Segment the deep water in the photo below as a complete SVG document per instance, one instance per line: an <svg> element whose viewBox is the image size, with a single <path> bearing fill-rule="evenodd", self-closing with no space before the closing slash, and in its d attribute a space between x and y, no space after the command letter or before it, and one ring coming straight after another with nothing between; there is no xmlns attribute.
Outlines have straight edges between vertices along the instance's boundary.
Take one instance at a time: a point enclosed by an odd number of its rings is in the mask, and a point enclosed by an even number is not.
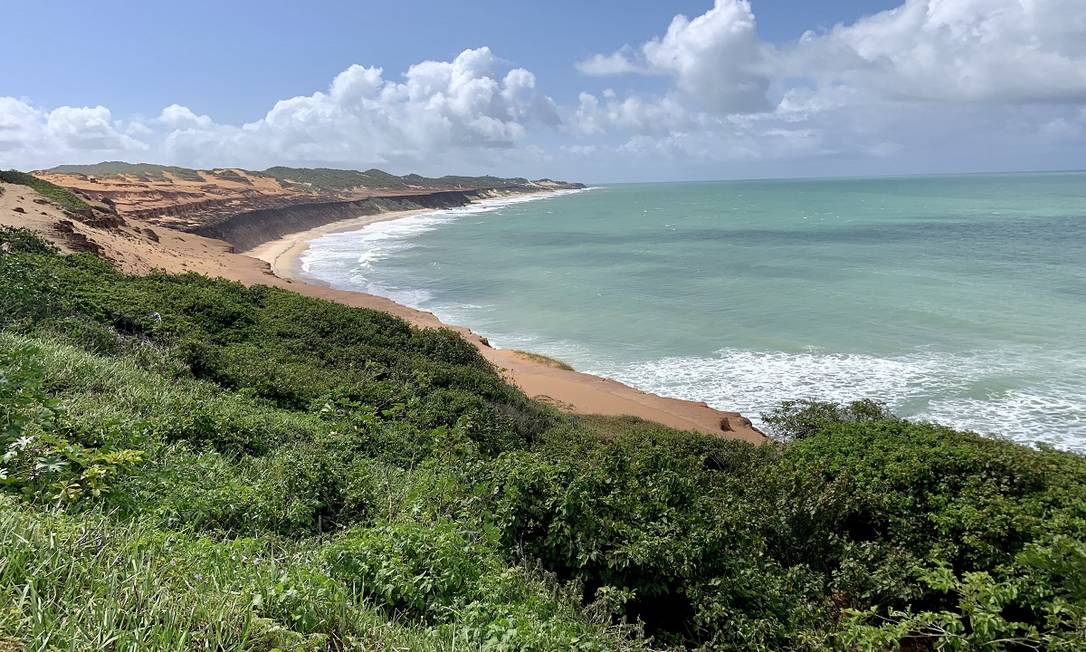
<svg viewBox="0 0 1086 652"><path fill-rule="evenodd" d="M373 225L357 232L329 235L315 241L303 260L306 271L339 287L383 294L484 334L496 345L528 349L561 359L584 371L605 375L660 394L700 400L753 417L787 398L882 398L903 416L933 420L985 433L1086 451L1086 173L618 185L540 200L496 202Z"/></svg>

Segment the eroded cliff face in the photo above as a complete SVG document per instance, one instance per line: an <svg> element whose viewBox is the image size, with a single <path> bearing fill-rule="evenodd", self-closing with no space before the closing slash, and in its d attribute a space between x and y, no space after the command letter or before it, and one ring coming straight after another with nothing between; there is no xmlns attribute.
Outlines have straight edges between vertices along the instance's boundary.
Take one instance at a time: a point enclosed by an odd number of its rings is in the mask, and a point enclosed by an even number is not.
<svg viewBox="0 0 1086 652"><path fill-rule="evenodd" d="M345 170L275 168L262 172L233 169L195 170L151 165L114 162L85 166L64 166L32 173L37 177L75 192L79 196L120 217L141 220L153 225L190 232L226 241L242 252L279 237L342 220L389 211L452 208L486 197L584 187L580 184L542 179L534 181L518 178L480 177L450 177L428 178L415 175L395 176L376 170L361 172Z"/></svg>
<svg viewBox="0 0 1086 652"><path fill-rule="evenodd" d="M398 196L385 196L346 201L315 202L260 209L234 214L224 215L190 231L199 235L226 241L240 251L248 250L266 242L277 239L289 234L304 231L337 221L386 212L425 209L440 209L458 207L495 194L490 190L456 190Z"/></svg>
<svg viewBox="0 0 1086 652"><path fill-rule="evenodd" d="M224 178L209 172L193 172L193 178L179 178L166 173L156 178L121 174L99 177L82 174L36 171L36 177L70 190L89 200L107 205L121 216L144 220L154 224L182 230L191 229L219 216L263 208L269 208L322 199L340 199L335 196L324 196L309 188L284 185L277 180L255 175L237 174L236 178Z"/></svg>

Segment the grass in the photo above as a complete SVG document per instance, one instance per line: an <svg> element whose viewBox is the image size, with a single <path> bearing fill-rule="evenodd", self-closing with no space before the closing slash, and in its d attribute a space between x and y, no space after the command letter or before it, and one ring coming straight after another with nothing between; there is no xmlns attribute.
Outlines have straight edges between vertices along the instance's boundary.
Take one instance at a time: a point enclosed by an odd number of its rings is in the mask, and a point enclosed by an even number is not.
<svg viewBox="0 0 1086 652"><path fill-rule="evenodd" d="M22 185L30 187L44 197L56 203L65 209L74 212L90 211L90 205L71 191L36 177L30 174L13 170L7 171L0 171L0 181L7 183Z"/></svg>
<svg viewBox="0 0 1086 652"><path fill-rule="evenodd" d="M521 178L447 176L439 178L430 178L412 174L400 177L378 169L371 169L364 171L324 168L293 168L278 166L259 172L245 171L253 175L270 176L283 183L302 185L321 191L341 192L359 188L402 190L410 186L436 190L452 188L498 188L528 184L528 180ZM187 168L144 163L130 163L119 161L111 161L94 164L84 165L60 165L46 171L51 173L103 177L130 176L147 182L167 180L171 176L182 180L199 182L205 180L200 171ZM232 170L212 170L211 174L236 181L245 179Z"/></svg>
<svg viewBox="0 0 1086 652"><path fill-rule="evenodd" d="M321 479L310 472L338 474L323 463L298 475L298 468L314 462L312 443L334 436L328 422L223 391L216 384L184 377L165 384L162 376L177 371L155 356L97 356L46 336L45 340L0 335L0 352L31 348L51 393L63 394L65 417L104 446L140 445L146 463L137 475L118 479L111 500L87 514L42 506L39 510L0 493L0 601L11 606L0 613L0 636L64 649L95 649L114 640L115 649L476 649L496 618L514 623L521 640L553 641L539 649L553 649L554 636L584 640L584 649L639 649L619 631L585 622L574 598L545 573L507 565L484 540L471 544L473 559L482 559L493 572L470 576L480 594L504 595L504 601L483 606L455 600L437 616L421 619L408 607L388 608L383 586L400 591L457 564L434 551L439 566L409 570L403 577L333 574L327 562L332 551L355 550L350 537L381 531L358 522L361 527L335 526L335 516L326 515L325 527L306 495ZM415 471L373 461L352 472L355 479L383 479L365 489L385 510L378 523L407 523L427 514L434 494L449 489L444 471L429 466ZM209 427L219 434L255 432L284 448L255 457L183 443L204 437L192 429ZM137 432L158 433L141 444L116 424L133 424ZM445 531L460 537L460 527L445 525Z"/></svg>
<svg viewBox="0 0 1086 652"><path fill-rule="evenodd" d="M575 371L573 367L557 359L540 354L521 350L512 350L518 356L549 367L571 371Z"/></svg>
<svg viewBox="0 0 1086 652"><path fill-rule="evenodd" d="M298 168L272 167L262 172L284 182L308 185L319 190L344 191L359 187L397 188L402 185L398 178L390 175L379 177L375 177L359 171L322 168Z"/></svg>
<svg viewBox="0 0 1086 652"><path fill-rule="evenodd" d="M220 178L250 185L252 182L246 177L240 174L235 169L217 169L212 171L212 174Z"/></svg>
<svg viewBox="0 0 1086 652"><path fill-rule="evenodd" d="M125 175L150 180L164 181L168 179L167 174L176 178L188 181L205 181L198 171L187 168L145 163L129 163L121 161L109 161L96 164L80 165L60 165L45 171L57 174L77 174L86 176L105 177Z"/></svg>
<svg viewBox="0 0 1086 652"><path fill-rule="evenodd" d="M474 189L479 188L497 188L528 183L525 179L507 179L489 176L473 177L458 177L448 176L434 179L412 174L401 177L376 169L361 171L321 168L300 168L272 167L262 172L284 182L304 184L320 190L343 191L355 188L405 189L409 186L436 190L454 188Z"/></svg>
<svg viewBox="0 0 1086 652"><path fill-rule="evenodd" d="M0 568L0 597L7 608L0 610L0 632L7 640L32 642L29 649L189 650L194 649L248 650L378 649L423 650L456 650L471 646L470 637L455 629L420 627L388 618L362 588L345 585L328 575L314 550L323 544L269 545L250 539L221 540L181 532L168 534L138 522L118 524L102 516L71 517L60 512L33 513L7 497L0 497L0 546L6 557Z"/></svg>
<svg viewBox="0 0 1086 652"><path fill-rule="evenodd" d="M24 230L0 230L0 493L0 644L18 649L429 650L888 650L892 649L1079 650L1086 633L1086 459L1078 455L1031 448L894 417L875 403L790 403L766 419L788 443L759 446L675 431L633 417L565 416L508 386L475 348L451 331L417 329L390 315L190 274L129 277L87 254L61 256Z"/></svg>

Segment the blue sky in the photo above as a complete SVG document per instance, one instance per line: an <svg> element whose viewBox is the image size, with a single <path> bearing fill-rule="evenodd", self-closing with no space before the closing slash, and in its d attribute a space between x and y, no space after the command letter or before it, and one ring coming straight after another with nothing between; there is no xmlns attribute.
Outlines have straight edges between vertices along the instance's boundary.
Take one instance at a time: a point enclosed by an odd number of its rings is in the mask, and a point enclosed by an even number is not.
<svg viewBox="0 0 1086 652"><path fill-rule="evenodd" d="M121 158L201 166L293 164L388 168L398 172L486 172L579 178L595 181L911 173L1086 167L1086 6L1077 0L981 0L755 1L608 2L426 2L190 2L180 5L107 1L18 3L5 7L6 39L0 39L0 60L9 62L0 80L0 166L39 167L65 162ZM334 97L329 85L342 73L341 95Z"/></svg>

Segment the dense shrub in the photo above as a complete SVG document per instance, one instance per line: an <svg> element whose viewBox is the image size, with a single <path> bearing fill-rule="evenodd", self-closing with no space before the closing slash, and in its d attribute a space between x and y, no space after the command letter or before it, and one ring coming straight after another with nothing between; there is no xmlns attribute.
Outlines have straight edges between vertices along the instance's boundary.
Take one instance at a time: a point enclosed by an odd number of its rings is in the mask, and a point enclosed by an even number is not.
<svg viewBox="0 0 1086 652"><path fill-rule="evenodd" d="M86 497L98 498L110 490L117 477L142 460L142 453L135 450L110 450L103 447L82 445L78 442L83 426L66 424L63 413L44 391L43 370L37 358L38 350L25 344L16 344L11 347L0 345L0 451L0 486L18 489L26 496L58 503L75 503Z"/></svg>
<svg viewBox="0 0 1086 652"><path fill-rule="evenodd" d="M60 256L25 231L1 231L0 241L0 474L0 552L0 647L42 642L63 649L378 649L607 650L670 646L718 650L1082 649L1086 634L1086 463L1080 455L1031 448L894 417L876 402L790 402L765 419L782 441L759 446L670 430L632 418L579 418L575 424L504 383L473 347L448 330L418 330L390 315L192 275L127 277L90 255Z"/></svg>
<svg viewBox="0 0 1086 652"><path fill-rule="evenodd" d="M0 254L53 254L57 253L56 247L39 237L32 231L25 229L6 227L0 227Z"/></svg>
<svg viewBox="0 0 1086 652"><path fill-rule="evenodd" d="M482 549L477 548L453 523L438 523L433 525L405 524L375 528L350 535L326 549L326 557L336 575L381 597L390 608L403 611L417 617L446 620L455 607L478 599L477 586L484 571Z"/></svg>
<svg viewBox="0 0 1086 652"><path fill-rule="evenodd" d="M894 418L885 404L871 399L862 399L842 405L831 402L804 399L785 401L775 409L761 415L761 419L771 435L783 440L801 439L817 433L830 426L846 422L861 422L887 420Z"/></svg>

